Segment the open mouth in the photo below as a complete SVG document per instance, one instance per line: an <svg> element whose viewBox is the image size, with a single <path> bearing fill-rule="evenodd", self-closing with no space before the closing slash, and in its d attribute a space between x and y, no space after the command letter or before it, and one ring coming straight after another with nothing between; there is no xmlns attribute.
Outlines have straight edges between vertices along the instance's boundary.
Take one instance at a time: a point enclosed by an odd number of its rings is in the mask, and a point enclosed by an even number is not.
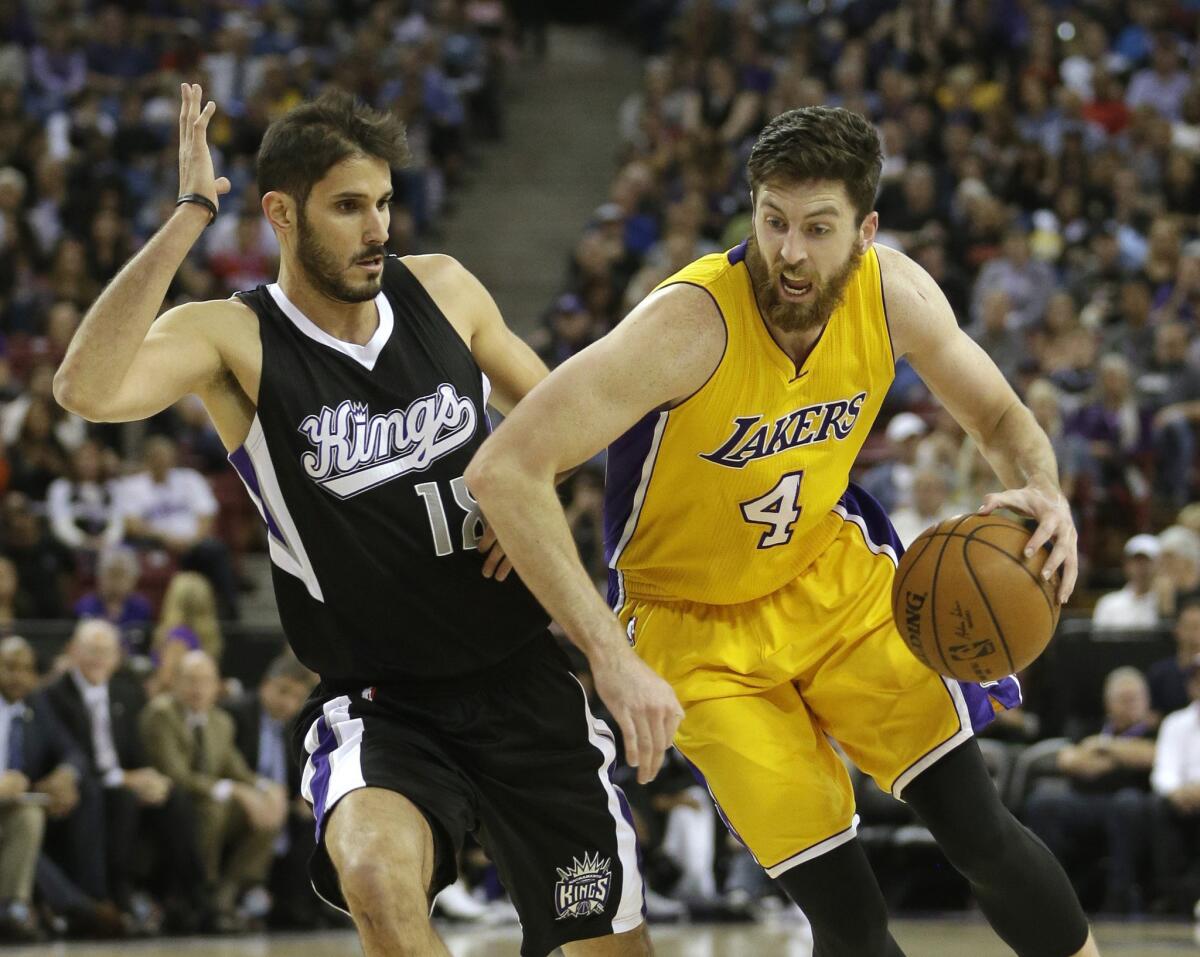
<svg viewBox="0 0 1200 957"><path fill-rule="evenodd" d="M786 299L794 301L804 299L812 292L813 284L811 281L803 281L789 280L787 277L780 275L780 287L783 295Z"/></svg>
<svg viewBox="0 0 1200 957"><path fill-rule="evenodd" d="M383 256L375 256L359 260L356 264L369 272L376 273L382 271L383 261Z"/></svg>

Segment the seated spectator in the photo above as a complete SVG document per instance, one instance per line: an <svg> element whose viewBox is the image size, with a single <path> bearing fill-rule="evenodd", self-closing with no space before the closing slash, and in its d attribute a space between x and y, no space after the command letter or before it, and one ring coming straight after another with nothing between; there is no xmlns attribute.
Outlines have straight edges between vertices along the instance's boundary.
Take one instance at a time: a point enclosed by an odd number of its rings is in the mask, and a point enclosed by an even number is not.
<svg viewBox="0 0 1200 957"><path fill-rule="evenodd" d="M1159 534L1160 558L1155 587L1158 598L1160 615L1165 618L1173 617L1181 605L1192 599L1200 598L1200 534L1182 526L1175 525L1169 527Z"/></svg>
<svg viewBox="0 0 1200 957"><path fill-rule="evenodd" d="M578 294L568 292L562 295L556 300L549 314L546 330L542 333L537 349L540 358L552 369L592 343L596 336L595 322L586 304Z"/></svg>
<svg viewBox="0 0 1200 957"><path fill-rule="evenodd" d="M1157 888L1167 907L1174 912L1191 914L1200 896L1200 704L1200 658L1195 658L1184 667L1189 704L1165 717L1160 728L1151 781L1154 792L1161 800L1154 818L1154 856Z"/></svg>
<svg viewBox="0 0 1200 957"><path fill-rule="evenodd" d="M980 304L980 315L978 324L971 327L969 331L973 339L992 359L1010 383L1015 383L1018 367L1029 351L1021 334L1013 328L1010 319L1011 310L1008 294L1003 288L998 287L989 291Z"/></svg>
<svg viewBox="0 0 1200 957"><path fill-rule="evenodd" d="M1140 402L1144 412L1151 416L1150 427L1157 461L1156 484L1174 505L1183 505L1188 499L1191 488L1191 475L1196 446L1195 423L1200 420L1200 371L1189 358L1189 326L1181 322L1167 321L1154 327L1153 356L1137 381Z"/></svg>
<svg viewBox="0 0 1200 957"><path fill-rule="evenodd" d="M104 827L92 837L106 860L106 892L100 896L113 901L126 915L135 912L133 869L139 833L152 833L161 863L154 886L163 890L172 927L183 931L196 929L203 909L203 878L196 844L194 811L189 796L174 787L171 780L149 764L138 728L138 719L146 700L137 682L117 671L122 657L117 630L112 624L95 619L78 623L68 648L69 670L46 687L45 696L77 749L86 756L89 773L100 783ZM151 929L155 922L143 911L143 918Z"/></svg>
<svg viewBox="0 0 1200 957"><path fill-rule="evenodd" d="M912 504L898 508L891 514L891 520L902 543L906 548L927 528L949 518L957 512L951 496L952 489L949 478L944 469L936 466L918 466L913 479Z"/></svg>
<svg viewBox="0 0 1200 957"><path fill-rule="evenodd" d="M1010 305L1010 327L1019 331L1029 329L1041 320L1056 284L1053 270L1045 261L1031 257L1028 235L1020 228L1012 228L1005 237L1001 255L989 261L980 271L975 285L972 309L973 323L982 323L984 310L982 305L993 290L1002 290L1007 294Z"/></svg>
<svg viewBox="0 0 1200 957"><path fill-rule="evenodd" d="M124 522L118 504L116 485L104 473L104 463L100 446L89 439L72 454L69 474L50 483L47 493L47 512L52 533L65 547L94 553L120 544L124 536Z"/></svg>
<svg viewBox="0 0 1200 957"><path fill-rule="evenodd" d="M130 550L123 548L112 548L101 553L98 563L96 588L79 599L74 607L75 617L83 619L100 618L116 626L120 632L122 648L126 655L150 655L148 635L154 616L148 598L135 590L138 582L139 566L137 556Z"/></svg>
<svg viewBox="0 0 1200 957"><path fill-rule="evenodd" d="M900 507L911 504L913 483L920 442L929 429L920 416L910 412L900 412L889 421L885 431L886 438L894 452L892 459L870 469L863 477L861 484L889 513Z"/></svg>
<svg viewBox="0 0 1200 957"><path fill-rule="evenodd" d="M274 926L313 927L316 901L307 877L307 862L315 846L314 818L310 807L300 795L301 769L289 753L288 731L316 682L316 677L288 651L271 662L257 690L223 705L234 720L237 746L247 764L261 779L277 783L289 797L286 823L274 846L274 860L268 884L272 902L270 923Z"/></svg>
<svg viewBox="0 0 1200 957"><path fill-rule="evenodd" d="M20 584L30 599L29 617L47 619L65 618L67 584L74 570L73 560L69 552L48 534L27 496L14 490L5 496L0 511L0 539L3 543L3 553L14 563Z"/></svg>
<svg viewBox="0 0 1200 957"><path fill-rule="evenodd" d="M1154 628L1158 623L1158 598L1153 588L1157 562L1161 549L1159 539L1152 535L1138 534L1129 539L1124 546L1124 571L1127 583L1122 589L1102 596L1097 603L1093 612L1093 630Z"/></svg>
<svg viewBox="0 0 1200 957"><path fill-rule="evenodd" d="M9 487L37 501L45 500L50 484L68 474L67 454L52 431L51 400L35 399L29 406L16 440L7 450L10 471Z"/></svg>
<svg viewBox="0 0 1200 957"><path fill-rule="evenodd" d="M172 578L164 597L158 623L154 633L151 653L156 669L151 685L152 692L171 688L179 661L189 650L202 650L216 661L220 661L223 649L223 640L216 612L216 603L212 588L207 579L196 572L179 572Z"/></svg>
<svg viewBox="0 0 1200 957"><path fill-rule="evenodd" d="M122 509L125 515L127 537L134 542L164 549L179 558L181 567L199 571L209 579L217 593L223 618L237 618L237 587L227 547L211 535L218 505L207 482L201 474L192 469L176 467L176 447L171 440L163 436L154 436L147 440L144 457L145 471L126 478L121 487Z"/></svg>
<svg viewBox="0 0 1200 957"><path fill-rule="evenodd" d="M1190 699L1187 692L1186 672L1200 653L1200 600L1192 599L1179 607L1174 627L1176 653L1171 657L1154 662L1146 671L1150 688L1152 709L1160 719L1165 715L1186 707Z"/></svg>
<svg viewBox="0 0 1200 957"><path fill-rule="evenodd" d="M203 651L195 650L183 655L171 690L151 700L140 716L140 733L151 763L192 799L197 810L199 854L215 911L214 928L224 930L241 929L247 922L236 912L240 894L254 890L259 898L272 861L273 849L288 810L284 788L253 773L236 747L234 719L215 705L221 682L215 661Z"/></svg>
<svg viewBox="0 0 1200 957"><path fill-rule="evenodd" d="M1106 862L1104 912L1121 913L1140 910L1139 874L1148 850L1149 775L1155 759L1154 724L1150 710L1149 690L1144 676L1134 668L1121 667L1108 674L1104 686L1105 723L1096 733L1085 736L1058 753L1057 768L1068 779L1066 790L1055 788L1050 779L1036 787L1025 808L1025 821L1065 865L1078 887L1085 867L1103 858Z"/></svg>
<svg viewBox="0 0 1200 957"><path fill-rule="evenodd" d="M19 621L31 618L31 603L27 594L21 590L18 572L15 565L10 559L0 556L0 634L11 634Z"/></svg>
<svg viewBox="0 0 1200 957"><path fill-rule="evenodd" d="M43 796L39 799L49 820L45 843L49 853L91 902L103 902L105 889L104 861L94 837L103 830L103 821L97 788L87 775L86 757L74 746L43 692L36 692L39 678L33 649L24 638L12 636L0 642L0 772L17 771L25 777L18 793L32 792Z"/></svg>
<svg viewBox="0 0 1200 957"><path fill-rule="evenodd" d="M594 581L604 581L607 574L604 554L603 511L604 484L602 475L592 468L582 468L570 481L570 500L565 513L582 561Z"/></svg>

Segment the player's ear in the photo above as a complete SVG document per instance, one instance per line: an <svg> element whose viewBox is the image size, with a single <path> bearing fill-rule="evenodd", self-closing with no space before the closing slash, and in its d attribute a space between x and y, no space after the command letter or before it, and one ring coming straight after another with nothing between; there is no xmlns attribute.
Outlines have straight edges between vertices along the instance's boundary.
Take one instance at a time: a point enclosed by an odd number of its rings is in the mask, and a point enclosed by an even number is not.
<svg viewBox="0 0 1200 957"><path fill-rule="evenodd" d="M279 231L286 232L293 228L297 219L294 200L287 194L273 189L262 196L261 203L263 213L274 228Z"/></svg>
<svg viewBox="0 0 1200 957"><path fill-rule="evenodd" d="M859 235L860 252L865 253L866 250L873 241L877 233L879 219L877 211L872 211L865 218L860 226Z"/></svg>

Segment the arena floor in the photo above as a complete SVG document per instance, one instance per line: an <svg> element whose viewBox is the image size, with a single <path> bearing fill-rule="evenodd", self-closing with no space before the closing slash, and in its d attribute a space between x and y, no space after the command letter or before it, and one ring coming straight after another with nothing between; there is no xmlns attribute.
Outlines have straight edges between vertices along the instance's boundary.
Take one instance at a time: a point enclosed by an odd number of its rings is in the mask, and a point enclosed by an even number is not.
<svg viewBox="0 0 1200 957"><path fill-rule="evenodd" d="M218 940L212 938L113 944L60 944L3 950L6 957L53 957L67 954L82 957L133 957L169 954L181 957L362 957L354 935L339 932L299 936L284 935ZM797 938L795 927L750 925L654 925L653 934L657 957L805 957L810 952ZM910 957L1011 957L1011 952L996 940L987 927L977 920L928 919L895 921L895 935ZM1162 957L1200 951L1200 944L1190 923L1132 922L1097 924L1097 936L1106 957ZM519 937L517 929L466 929L446 926L442 931L454 957L517 957Z"/></svg>

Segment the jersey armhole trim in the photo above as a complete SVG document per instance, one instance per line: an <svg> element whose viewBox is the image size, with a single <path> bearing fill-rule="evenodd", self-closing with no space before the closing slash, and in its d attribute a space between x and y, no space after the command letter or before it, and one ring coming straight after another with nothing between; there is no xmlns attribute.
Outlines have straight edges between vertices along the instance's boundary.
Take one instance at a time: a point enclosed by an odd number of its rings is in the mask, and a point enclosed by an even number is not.
<svg viewBox="0 0 1200 957"><path fill-rule="evenodd" d="M882 275L883 271L882 261L873 247L876 273L879 285L880 300L893 368L894 369L898 361L895 350L890 320L886 303L886 294Z"/></svg>
<svg viewBox="0 0 1200 957"><path fill-rule="evenodd" d="M681 409L706 389L723 365L728 351L731 334L730 325L716 298L711 291L705 286L690 280L674 280L663 284L659 289L665 289L675 285L688 285L701 290L707 294L715 307L725 329L725 337L721 355L718 361L703 383L687 396L676 404L664 406L660 411L675 411Z"/></svg>
<svg viewBox="0 0 1200 957"><path fill-rule="evenodd" d="M462 348L466 355L481 375L485 375L468 343L459 332L438 303L432 296L414 271L410 269L404 261L404 257L393 254L389 254L388 258L395 260L396 264L403 269L411 281L419 289L420 294L453 335L454 339ZM484 407L486 410L487 404L485 397ZM466 269L459 264L461 268Z"/></svg>

